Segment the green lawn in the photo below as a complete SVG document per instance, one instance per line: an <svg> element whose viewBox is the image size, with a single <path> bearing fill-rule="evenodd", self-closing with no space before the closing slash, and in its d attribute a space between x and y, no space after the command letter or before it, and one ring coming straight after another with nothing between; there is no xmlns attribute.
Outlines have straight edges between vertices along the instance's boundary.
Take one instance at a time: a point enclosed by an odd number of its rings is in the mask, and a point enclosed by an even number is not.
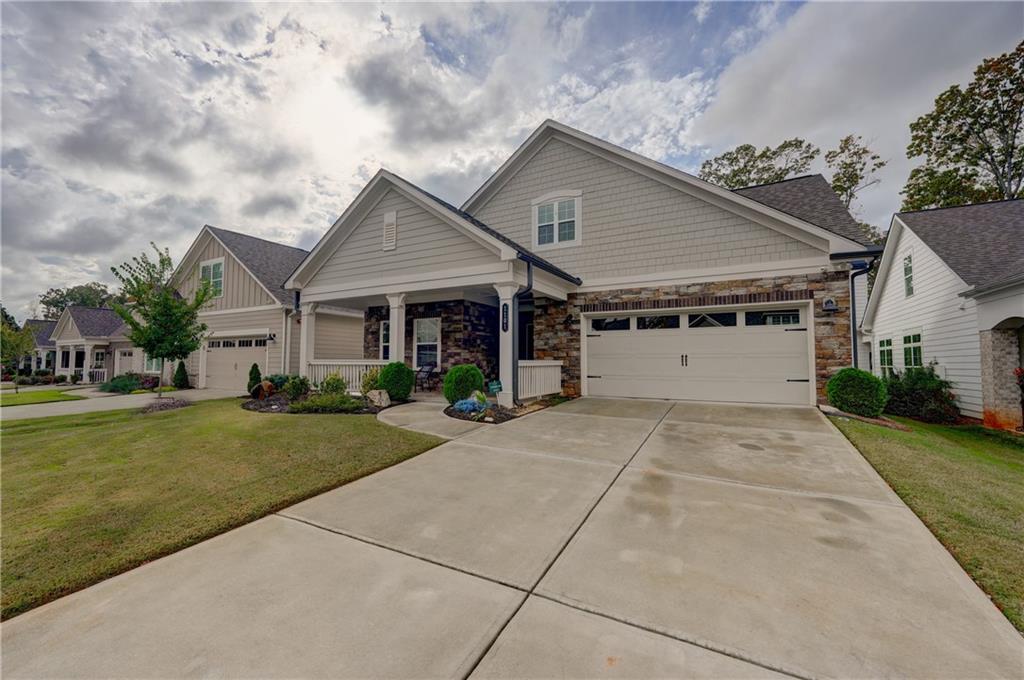
<svg viewBox="0 0 1024 680"><path fill-rule="evenodd" d="M955 427L925 424L902 418L895 419L913 428L911 432L902 432L852 420L833 418L834 422L947 548L978 584L986 591L1014 625L1024 633L1024 481L1024 438L979 427Z"/></svg>
<svg viewBox="0 0 1024 680"><path fill-rule="evenodd" d="M11 390L6 390L0 393L0 407L5 406L14 406L43 403L60 401L79 400L85 398L80 396L67 393L60 389L53 389L51 390L40 390L20 392L16 394Z"/></svg>
<svg viewBox="0 0 1024 680"><path fill-rule="evenodd" d="M440 443L441 439L380 424L373 416L257 414L241 409L238 400L205 401L178 410L142 415L136 411L118 411L10 422L0 425L3 446L2 469L2 615L3 619L307 498L416 455Z"/></svg>

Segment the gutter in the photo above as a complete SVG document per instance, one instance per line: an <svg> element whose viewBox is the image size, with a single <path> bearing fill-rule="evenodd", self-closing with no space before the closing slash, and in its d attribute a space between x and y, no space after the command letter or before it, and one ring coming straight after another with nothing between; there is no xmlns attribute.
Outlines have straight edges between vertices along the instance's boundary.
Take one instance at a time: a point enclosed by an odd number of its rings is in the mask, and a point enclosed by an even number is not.
<svg viewBox="0 0 1024 680"><path fill-rule="evenodd" d="M854 271L850 277L851 330L852 350L852 364L854 368L859 368L858 363L858 336L855 283L856 277L864 275L871 271L879 256L875 255L870 262L858 261L853 263Z"/></svg>
<svg viewBox="0 0 1024 680"><path fill-rule="evenodd" d="M530 253L517 250L517 258L527 263L536 266L541 269L570 282L578 286L582 284L582 279L571 275L559 269L553 265L537 257Z"/></svg>
<svg viewBox="0 0 1024 680"><path fill-rule="evenodd" d="M519 329L519 300L532 292L533 288L533 261L523 258L527 266L527 285L513 296L510 324L513 345L512 352L512 393L514 405L519 405L519 389L518 370L519 364L518 353L519 341L518 337Z"/></svg>
<svg viewBox="0 0 1024 680"><path fill-rule="evenodd" d="M829 259L832 261L847 260L868 257L875 257L880 256L884 250L884 245L872 245L864 248L863 250L838 252L830 254ZM873 258L869 267L875 262Z"/></svg>

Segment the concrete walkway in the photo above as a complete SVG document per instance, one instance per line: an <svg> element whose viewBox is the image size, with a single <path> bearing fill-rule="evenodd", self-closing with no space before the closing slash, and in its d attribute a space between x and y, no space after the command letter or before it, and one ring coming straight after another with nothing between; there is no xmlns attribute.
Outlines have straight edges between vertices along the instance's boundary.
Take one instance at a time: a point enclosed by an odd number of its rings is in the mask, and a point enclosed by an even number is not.
<svg viewBox="0 0 1024 680"><path fill-rule="evenodd" d="M443 413L448 404L443 398L419 398L418 401L389 408L376 415L379 421L389 425L442 437L451 440L490 425L451 418Z"/></svg>
<svg viewBox="0 0 1024 680"><path fill-rule="evenodd" d="M845 439L816 410L586 399L567 403L499 426L479 428L420 456L15 618L3 625L3 677L614 677L881 677L948 678L1021 677L1024 667L1023 639Z"/></svg>
<svg viewBox="0 0 1024 680"><path fill-rule="evenodd" d="M79 400L4 407L0 409L0 420L7 421L89 413L135 408L141 408L158 397L155 393L109 396L104 393L90 394L93 390L86 388L75 393L89 398ZM164 397L174 397L191 401L201 401L242 396L237 391L216 389L194 389L165 393Z"/></svg>

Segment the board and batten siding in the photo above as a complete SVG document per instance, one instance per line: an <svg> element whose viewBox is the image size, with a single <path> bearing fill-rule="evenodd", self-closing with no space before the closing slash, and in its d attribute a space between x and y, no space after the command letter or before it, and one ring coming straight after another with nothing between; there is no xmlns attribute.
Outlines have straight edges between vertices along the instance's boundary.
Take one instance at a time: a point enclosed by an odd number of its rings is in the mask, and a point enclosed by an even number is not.
<svg viewBox="0 0 1024 680"><path fill-rule="evenodd" d="M194 267L186 273L178 289L185 298L192 298L199 285L200 270L199 263L208 260L224 258L223 296L210 300L204 311L218 311L267 305L278 303L266 291L217 240L207 233L203 236L205 243L200 250Z"/></svg>
<svg viewBox="0 0 1024 680"><path fill-rule="evenodd" d="M908 228L903 228L881 293L871 331L873 336L872 349L875 374L880 374L878 341L891 338L895 371L904 370L903 335L920 332L922 336L922 358L924 363L937 362L944 377L953 382L961 411L966 415L980 418L982 414L980 347L975 300L957 295L969 287L930 248ZM912 256L914 294L908 298L904 291L903 262L908 253Z"/></svg>
<svg viewBox="0 0 1024 680"><path fill-rule="evenodd" d="M808 258L824 256L823 251L727 211L563 141L553 138L505 183L488 202L474 212L477 218L528 248L533 245L533 201L556 191L582 191L580 226L581 245L537 250L538 254L582 279L623 277L696 268L706 268Z"/></svg>
<svg viewBox="0 0 1024 680"><path fill-rule="evenodd" d="M317 314L315 323L314 354L314 359L361 359L363 354L363 319L359 317L347 317L328 314Z"/></svg>
<svg viewBox="0 0 1024 680"><path fill-rule="evenodd" d="M392 276L445 271L454 268L496 261L497 255L393 189L389 189L381 199L310 280L306 287L314 287L360 283L369 285ZM383 229L385 214L392 211L397 212L397 244L393 250L383 250Z"/></svg>

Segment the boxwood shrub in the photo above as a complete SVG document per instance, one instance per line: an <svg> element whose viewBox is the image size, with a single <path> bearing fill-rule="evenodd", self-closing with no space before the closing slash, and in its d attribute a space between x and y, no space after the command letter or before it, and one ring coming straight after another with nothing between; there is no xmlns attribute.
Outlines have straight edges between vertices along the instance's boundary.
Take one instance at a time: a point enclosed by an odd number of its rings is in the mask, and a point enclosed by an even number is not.
<svg viewBox="0 0 1024 680"><path fill-rule="evenodd" d="M100 385L99 390L105 392L110 392L124 394L129 394L133 392L144 388L142 378L138 374L132 373L126 373L115 377L108 381Z"/></svg>
<svg viewBox="0 0 1024 680"><path fill-rule="evenodd" d="M827 383L826 392L830 404L844 412L874 418L880 415L888 400L888 392L882 380L866 371L850 367L839 370Z"/></svg>
<svg viewBox="0 0 1024 680"><path fill-rule="evenodd" d="M412 391L415 378L414 372L402 362L396 361L388 364L382 368L378 380L379 388L387 391L392 401L404 401L408 399Z"/></svg>
<svg viewBox="0 0 1024 680"><path fill-rule="evenodd" d="M346 381L337 373L333 373L324 378L318 387L318 391L322 394L346 394L348 387Z"/></svg>
<svg viewBox="0 0 1024 680"><path fill-rule="evenodd" d="M445 375L443 383L443 395L450 405L462 400L466 399L475 391L484 391L484 376L478 367L472 364L458 364L450 368Z"/></svg>

